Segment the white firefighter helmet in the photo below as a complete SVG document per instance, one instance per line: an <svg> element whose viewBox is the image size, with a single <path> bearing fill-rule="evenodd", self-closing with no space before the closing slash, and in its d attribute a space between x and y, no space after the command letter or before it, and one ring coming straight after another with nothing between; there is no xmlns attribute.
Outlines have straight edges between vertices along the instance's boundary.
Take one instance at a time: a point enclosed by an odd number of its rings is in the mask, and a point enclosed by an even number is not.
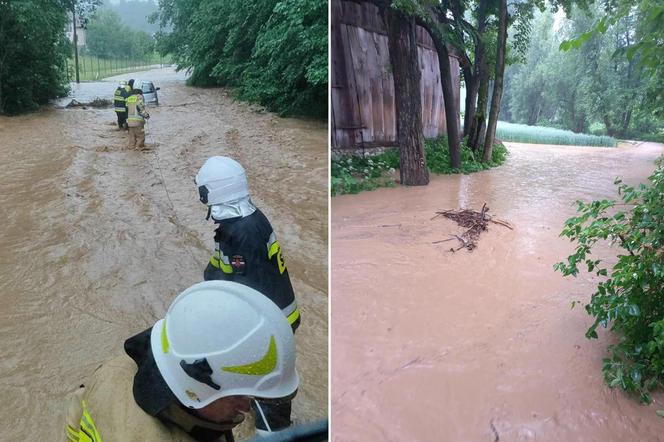
<svg viewBox="0 0 664 442"><path fill-rule="evenodd" d="M226 203L249 197L249 192L247 178L244 168L236 161L228 157L218 156L213 156L206 161L197 174L195 180L199 190L200 201L210 206Z"/></svg>
<svg viewBox="0 0 664 442"><path fill-rule="evenodd" d="M119 82L119 86L123 87L127 85L127 81L125 80L120 80Z"/></svg>
<svg viewBox="0 0 664 442"><path fill-rule="evenodd" d="M243 285L228 281L207 281L193 285L178 296L171 305L164 319L157 321L151 332L151 347L157 367L169 388L181 403L190 408L199 409L220 398L237 395L274 399L288 397L296 391L299 381L295 366L295 346L292 330L282 312L271 300L255 290Z"/></svg>

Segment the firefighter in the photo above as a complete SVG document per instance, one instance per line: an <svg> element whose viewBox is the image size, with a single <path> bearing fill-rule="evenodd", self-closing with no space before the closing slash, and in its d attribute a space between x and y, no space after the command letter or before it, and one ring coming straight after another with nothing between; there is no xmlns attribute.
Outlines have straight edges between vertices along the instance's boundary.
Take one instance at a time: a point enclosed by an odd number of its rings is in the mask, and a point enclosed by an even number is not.
<svg viewBox="0 0 664 442"><path fill-rule="evenodd" d="M257 290L272 300L283 312L294 332L300 324L300 314L284 259L282 249L270 223L263 213L254 206L250 198L246 174L242 166L229 157L215 156L208 159L200 169L195 180L198 187L200 201L208 206L208 215L206 219L212 218L217 225L214 238L215 250L204 272L204 280L213 280L218 279L239 282ZM259 434L284 429L291 424L290 418L291 406L290 401L277 404L256 402L252 403L256 412L256 426Z"/></svg>
<svg viewBox="0 0 664 442"><path fill-rule="evenodd" d="M126 100L131 90L131 86L129 86L125 80L121 80L119 84L115 91L113 100L114 104L114 111L116 112L118 127L120 131L124 128L127 118L127 113Z"/></svg>
<svg viewBox="0 0 664 442"><path fill-rule="evenodd" d="M145 121L150 118L150 116L145 105L141 89L133 89L130 96L126 100L128 112L127 116L127 120L129 135L129 149L134 149L138 148L145 151L145 133L144 129Z"/></svg>
<svg viewBox="0 0 664 442"><path fill-rule="evenodd" d="M128 339L124 344L126 354L112 359L97 369L91 382L70 395L65 431L68 441L85 442L139 441L143 442L234 441L231 429L241 423L249 410L251 398L278 398L295 396L299 381L295 366L295 347L292 331L280 310L264 296L251 288L229 281L210 281L197 284L187 289L174 300L165 316L148 329Z"/></svg>

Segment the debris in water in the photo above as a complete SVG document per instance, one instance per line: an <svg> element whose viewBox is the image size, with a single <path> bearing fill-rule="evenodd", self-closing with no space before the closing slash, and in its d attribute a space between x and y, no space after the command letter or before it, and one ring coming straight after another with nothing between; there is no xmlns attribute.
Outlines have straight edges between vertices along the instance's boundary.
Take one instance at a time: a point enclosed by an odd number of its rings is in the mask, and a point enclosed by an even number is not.
<svg viewBox="0 0 664 442"><path fill-rule="evenodd" d="M77 99L72 99L70 103L63 107L66 107L64 108L83 107L84 109L88 106L93 107L107 107L111 105L111 101L97 97L92 100L93 101L83 103L76 100Z"/></svg>
<svg viewBox="0 0 664 442"><path fill-rule="evenodd" d="M465 232L460 235L450 235L452 238L433 242L432 244L440 243L456 239L460 242L461 246L456 249L450 247L450 251L455 252L463 248L465 248L471 251L476 247L478 238L482 231L487 230L488 223L491 222L504 226L512 230L513 228L508 222L500 220L494 220L488 213L489 209L485 203L480 212L468 209L456 210L437 211L435 216L431 218L432 220L440 216L456 221L459 226L468 228Z"/></svg>

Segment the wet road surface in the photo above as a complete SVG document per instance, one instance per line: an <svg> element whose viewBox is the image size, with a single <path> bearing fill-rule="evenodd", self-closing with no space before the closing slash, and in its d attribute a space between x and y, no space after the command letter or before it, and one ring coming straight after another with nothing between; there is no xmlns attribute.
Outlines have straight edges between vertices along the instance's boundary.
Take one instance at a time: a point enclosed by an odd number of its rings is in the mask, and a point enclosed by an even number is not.
<svg viewBox="0 0 664 442"><path fill-rule="evenodd" d="M0 159L5 166L0 176L0 202L5 221L0 237L0 294L3 306L0 312L0 342L3 356L0 366L0 387L6 401L0 416L3 441L33 440L52 440L63 431L63 398L109 357L121 353L124 339L152 325L178 293L200 279L213 247L213 223L205 220L206 209L199 201L193 181L196 171L210 155L230 155L245 166L254 202L270 219L281 243L304 319L296 337L301 387L293 405L295 420L304 423L327 415L327 128L324 123L281 118L232 99L226 90L185 87L183 74L165 68L132 76L154 81L159 88L160 107L151 107L146 142L153 148L145 153L125 150L126 134L117 130L113 108L43 109L37 113L13 118L0 117ZM96 95L110 99L119 77L100 83L86 83L74 98L85 102ZM239 434L247 437L249 425L244 425Z"/></svg>
<svg viewBox="0 0 664 442"><path fill-rule="evenodd" d="M427 187L385 189L333 198L331 207L332 409L333 441L581 441L664 441L664 421L654 413L664 407L662 393L655 394L653 405L645 406L604 384L601 367L611 335L602 331L599 340L588 341L583 335L592 321L582 308L569 309L571 300L587 301L597 280L585 274L569 281L551 268L573 251L572 244L558 236L566 219L574 214L576 199L616 198L614 179L618 175L630 184L643 183L654 169L654 160L664 152L664 145L651 143L615 149L508 144L511 154L503 167L470 175L434 176ZM449 252L454 242L433 243L463 232L453 221L434 216L436 211L463 208L479 210L486 202L493 216L512 223L514 230L493 224L480 236L475 251ZM596 250L597 255L615 256L616 250L604 245Z"/></svg>

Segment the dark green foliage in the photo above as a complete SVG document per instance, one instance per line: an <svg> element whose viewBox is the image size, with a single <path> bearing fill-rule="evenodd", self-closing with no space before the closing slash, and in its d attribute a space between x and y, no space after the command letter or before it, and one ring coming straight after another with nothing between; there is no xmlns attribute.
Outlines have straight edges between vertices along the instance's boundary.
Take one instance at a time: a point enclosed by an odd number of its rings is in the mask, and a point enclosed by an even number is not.
<svg viewBox="0 0 664 442"><path fill-rule="evenodd" d="M353 156L331 160L331 187L332 195L337 195L349 193L358 193L364 190L373 190L379 187L390 187L395 185L395 181L390 175L399 165L399 153L397 149L390 149L378 155L366 156ZM462 165L461 169L454 169L450 167L449 152L447 137L442 136L437 139L425 140L425 151L429 170L435 174L472 173L498 166L504 163L508 152L504 145L495 143L492 154L492 161L488 163L482 163L481 153L475 153L464 143L461 150Z"/></svg>
<svg viewBox="0 0 664 442"><path fill-rule="evenodd" d="M664 71L658 63L644 63L649 56L662 53L660 48L639 43L662 37L661 26L657 27L651 19L664 13L664 6L654 6L654 2L644 0L635 5L630 2L617 1L608 16L604 8L607 2L601 2L584 10L576 9L569 20L558 21L556 27L551 12L537 14L533 22L533 33L523 66L515 65L508 68L502 118L507 121L532 125L549 125L582 133L592 131L599 135L607 135L624 139L660 139L664 133L663 112L664 98ZM563 41L577 35L575 40ZM558 47L568 50L562 53Z"/></svg>
<svg viewBox="0 0 664 442"><path fill-rule="evenodd" d="M277 4L270 18L256 42L252 61L244 73L240 97L265 104L269 108L285 114L311 112L318 117L327 117L327 84L328 80L327 39L327 21L318 19L327 15L327 4L318 0L288 0ZM313 108L307 109L313 103Z"/></svg>
<svg viewBox="0 0 664 442"><path fill-rule="evenodd" d="M393 149L384 153L373 156L355 156L339 159L333 159L331 162L331 191L332 195L353 194L366 190L373 190L379 187L393 187L395 184L394 180L390 178L389 173L394 171L395 163L395 158L398 167L399 157L397 151Z"/></svg>
<svg viewBox="0 0 664 442"><path fill-rule="evenodd" d="M63 32L67 19L63 4L48 0L24 0L20 1L0 1L0 114L18 114L36 109L40 104L44 104L51 98L66 94L66 83L65 61L71 50Z"/></svg>
<svg viewBox="0 0 664 442"><path fill-rule="evenodd" d="M586 338L597 338L597 327L609 327L618 335L618 343L608 347L610 357L604 360L603 371L606 382L612 387L619 387L627 392L637 393L643 402L650 402L650 392L664 381L664 197L664 157L659 160L655 171L649 179L649 184L632 187L616 180L622 205L610 200L594 201L590 203L577 202L579 215L566 220L562 235L577 243L575 251L566 261L557 263L554 268L566 276L579 274L579 266L585 266L588 272L593 273L602 278L585 309L595 320L586 333ZM616 244L621 250L616 263L609 269L602 259L594 259L590 256L592 249L598 241L608 241ZM627 209L616 210L618 205Z"/></svg>
<svg viewBox="0 0 664 442"><path fill-rule="evenodd" d="M269 110L281 113L327 117L327 3L314 0L246 0L166 0L161 3L158 18L163 26L172 25L172 32L158 34L158 49L164 54L173 53L179 68L193 70L189 83L196 86L235 86L239 98L264 104Z"/></svg>
<svg viewBox="0 0 664 442"><path fill-rule="evenodd" d="M448 145L446 136L442 136L436 139L426 140L425 145L425 150L428 166L431 172L438 174L443 174L462 173L467 174L484 170L501 165L504 162L508 152L504 145L500 144L495 144L492 152L492 159L490 163L482 163L482 152L475 152L466 145L465 141L461 146L461 169L455 169L450 166L449 153Z"/></svg>
<svg viewBox="0 0 664 442"><path fill-rule="evenodd" d="M149 56L154 53L155 46L154 39L145 32L139 29L133 29L125 25L122 21L120 17L116 12L107 10L100 10L95 14L94 18L90 20L87 29L87 42L86 49L89 54L102 58L112 59L110 58L122 59L126 58L135 59L143 58Z"/></svg>

